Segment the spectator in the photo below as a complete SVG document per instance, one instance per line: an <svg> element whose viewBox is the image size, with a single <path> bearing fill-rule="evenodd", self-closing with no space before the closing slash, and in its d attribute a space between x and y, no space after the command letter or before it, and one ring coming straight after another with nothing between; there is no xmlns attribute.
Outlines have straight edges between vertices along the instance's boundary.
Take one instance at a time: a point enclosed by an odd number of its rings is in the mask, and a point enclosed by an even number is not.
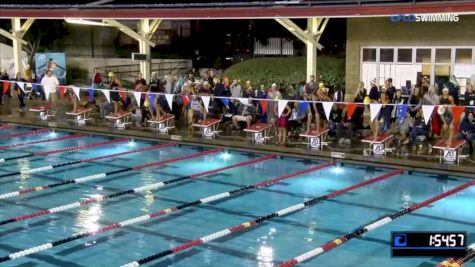
<svg viewBox="0 0 475 267"><path fill-rule="evenodd" d="M410 110L411 117L415 117L416 113L421 109L422 96L421 91L419 86L416 86L413 91L413 92L409 98L408 104L410 105L409 108L409 112Z"/></svg>
<svg viewBox="0 0 475 267"><path fill-rule="evenodd" d="M9 80L9 77L6 71L6 69L2 69L0 73L0 80L2 80L2 82L0 82L0 105L3 105L3 94L4 96L3 88L3 84L4 82Z"/></svg>
<svg viewBox="0 0 475 267"><path fill-rule="evenodd" d="M109 81L110 91L110 97L113 103L114 107L114 116L117 116L119 111L120 103L120 97L119 92L120 80L116 78L112 72L110 74L109 72L110 83Z"/></svg>
<svg viewBox="0 0 475 267"><path fill-rule="evenodd" d="M398 113L397 115L398 105L406 104L406 102L404 98L402 97L402 93L401 89L397 89L395 92L395 94L391 103L394 104L391 115L391 119L392 123L395 123L397 119Z"/></svg>
<svg viewBox="0 0 475 267"><path fill-rule="evenodd" d="M48 70L46 76L43 77L41 81L41 85L43 86L45 94L48 93L49 95L49 102L53 105L51 106L56 107L57 103L57 95L56 91L59 84L59 83L58 79L54 75L52 70Z"/></svg>
<svg viewBox="0 0 475 267"><path fill-rule="evenodd" d="M315 94L317 89L317 83L315 79L315 76L314 75L310 75L309 79L309 83L308 81L307 85L310 89L313 94Z"/></svg>
<svg viewBox="0 0 475 267"><path fill-rule="evenodd" d="M392 78L388 78L385 82L386 93L389 101L392 103L394 96L396 92L396 88L393 86L393 82Z"/></svg>
<svg viewBox="0 0 475 267"><path fill-rule="evenodd" d="M231 94L232 97L238 98L242 97L242 93L241 80L235 79L230 86Z"/></svg>
<svg viewBox="0 0 475 267"><path fill-rule="evenodd" d="M216 99L211 95L208 107L208 110L204 109L203 119L210 118L219 119L218 105Z"/></svg>
<svg viewBox="0 0 475 267"><path fill-rule="evenodd" d="M16 94L19 101L19 111L22 112L24 111L26 105L25 104L24 100L25 96L25 92L21 89L17 82L25 82L25 81L22 77L20 72L18 72L14 80L12 81L15 81L14 90L15 94ZM4 89L2 88L0 88L0 89Z"/></svg>
<svg viewBox="0 0 475 267"><path fill-rule="evenodd" d="M143 74L142 73L138 73L138 75L136 79L134 84L134 88L140 84L147 84L146 80L143 78Z"/></svg>
<svg viewBox="0 0 475 267"><path fill-rule="evenodd" d="M172 76L170 75L166 75L164 78L164 93L169 94L171 94L173 90L173 85L174 81Z"/></svg>
<svg viewBox="0 0 475 267"><path fill-rule="evenodd" d="M418 136L419 136L423 135L427 137L427 134L428 130L423 117L421 110L417 111L414 117L411 117L413 122L412 124L413 126L410 133L412 143L415 144L417 141Z"/></svg>
<svg viewBox="0 0 475 267"><path fill-rule="evenodd" d="M365 98L367 94L367 90L364 87L364 82L361 81L358 86L355 95L354 102L359 103L363 103L364 99Z"/></svg>
<svg viewBox="0 0 475 267"><path fill-rule="evenodd" d="M30 83L34 81L33 74L34 74L32 69L31 69L30 65L26 65L25 67L24 74L23 79L24 77L25 82L30 82Z"/></svg>
<svg viewBox="0 0 475 267"><path fill-rule="evenodd" d="M391 124L391 114L393 109L393 105L387 105L390 103L386 92L382 92L380 98L379 103L383 104L383 105L380 111L379 117L378 119L382 126L380 130L383 133L387 132L390 128Z"/></svg>
<svg viewBox="0 0 475 267"><path fill-rule="evenodd" d="M436 94L436 90L434 86L430 85L427 91L424 95L422 99L422 105L438 105L440 101L439 98L440 97ZM438 116L435 112L430 120L431 130L430 136L439 136L440 134L440 121Z"/></svg>
<svg viewBox="0 0 475 267"><path fill-rule="evenodd" d="M101 73L100 73L98 68L95 68L94 70L94 74L92 82L92 87L97 89L102 87L102 77Z"/></svg>
<svg viewBox="0 0 475 267"><path fill-rule="evenodd" d="M473 149L475 138L475 123L474 112L470 111L464 118L461 123L460 128L460 132L457 139L466 140L469 146L469 154L473 154L474 149Z"/></svg>
<svg viewBox="0 0 475 267"><path fill-rule="evenodd" d="M243 92L242 97L247 98L256 98L257 96L254 91L253 89L250 81L246 81L246 84Z"/></svg>
<svg viewBox="0 0 475 267"><path fill-rule="evenodd" d="M396 128L399 135L398 139L400 143L405 145L409 144L410 140L408 137L409 132L410 132L414 125L414 121L409 112L408 111L403 114L403 118L401 119L397 118L396 123L397 127ZM417 131L419 130L415 130L416 132L416 137L417 135Z"/></svg>
<svg viewBox="0 0 475 267"><path fill-rule="evenodd" d="M250 104L244 104L240 102L239 101L236 105L237 111L236 116L235 114L232 118L233 125L235 129L239 129L241 128L239 124L239 122L246 122L246 126L249 127L251 126L251 123L253 119L254 113L254 107Z"/></svg>
<svg viewBox="0 0 475 267"><path fill-rule="evenodd" d="M464 96L465 104L466 106L475 107L475 93L474 89L473 84L470 83L466 85L466 90ZM470 110L475 110L472 108L470 108Z"/></svg>

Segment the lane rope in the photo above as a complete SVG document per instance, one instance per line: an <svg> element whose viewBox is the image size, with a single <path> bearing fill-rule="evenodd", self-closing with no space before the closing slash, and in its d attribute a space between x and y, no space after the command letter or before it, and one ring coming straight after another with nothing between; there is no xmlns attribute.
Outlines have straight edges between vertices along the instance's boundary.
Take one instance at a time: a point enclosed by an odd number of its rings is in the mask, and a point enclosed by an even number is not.
<svg viewBox="0 0 475 267"><path fill-rule="evenodd" d="M87 199L47 209L42 210L27 214L16 216L16 217L0 221L0 225L4 225L37 217L48 214L55 213L95 203L125 195L148 190L154 190L164 186L166 181L164 182L160 182L133 189L131 189L103 196L92 197ZM95 180L101 179L107 176L133 170L134 170L133 166L105 173L96 174L82 177L70 180L66 180L48 185L48 188L56 187L68 184L79 184ZM216 153L222 150L219 148L197 153L156 162L154 162L153 166L157 166L167 164L171 162L190 159ZM168 184L182 180L186 178L180 177L167 182ZM32 192L42 191L42 185L34 188ZM145 164L134 167L139 169L143 166L152 166L149 164ZM18 195L18 191L12 196ZM257 159L252 160L257 162Z"/></svg>
<svg viewBox="0 0 475 267"><path fill-rule="evenodd" d="M13 144L0 146L0 149L8 149L20 147L26 147L37 144L42 143L44 143L58 141L81 138L87 136L87 134L79 134L75 135L68 135L54 138L41 140L28 142Z"/></svg>
<svg viewBox="0 0 475 267"><path fill-rule="evenodd" d="M11 134L5 135L0 136L0 139L7 139L19 137L23 137L28 136L35 135L47 132L50 131L47 129L40 129L38 130L34 130L30 132L23 132Z"/></svg>
<svg viewBox="0 0 475 267"><path fill-rule="evenodd" d="M203 198L195 201L190 202L174 207L151 213L119 222L110 224L95 231L84 232L65 238L37 246L10 254L9 256L0 257L0 262L12 260L42 251L86 237L95 235L119 228L146 221L163 215L172 213L179 210L203 204L212 202L240 194L250 190L268 186L280 182L280 181L325 168L335 164L332 162L328 162L323 164L317 165L304 170L267 180L251 185L240 188L230 191ZM258 159L268 158L276 155L269 155Z"/></svg>
<svg viewBox="0 0 475 267"><path fill-rule="evenodd" d="M121 266L124 267L135 267L158 259L173 254L186 250L192 247L199 246L203 244L243 230L246 230L257 225L274 218L283 216L305 209L305 208L316 204L324 200L335 197L337 196L364 186L381 181L390 177L403 173L403 169L399 169L353 185L326 195L311 199L307 201L297 204L288 207L258 218L254 220L244 222L199 238L158 253L151 255Z"/></svg>
<svg viewBox="0 0 475 267"><path fill-rule="evenodd" d="M8 129L15 128L15 126L10 124L4 124L0 126L0 130L4 130Z"/></svg>
<svg viewBox="0 0 475 267"><path fill-rule="evenodd" d="M151 146L118 153L97 157L85 159L66 162L45 166L29 169L19 171L0 175L0 178L17 175L28 174L32 174L65 166L83 163L87 163L109 158L138 153L155 150L157 149L175 146L175 144L170 144L160 144ZM28 188L13 192L5 193L0 194L0 199L4 199L23 194L44 190L51 187L51 185L46 185L42 186L39 186Z"/></svg>
<svg viewBox="0 0 475 267"><path fill-rule="evenodd" d="M475 259L475 243L473 243L467 247L467 252L464 256L456 258L451 258L447 259L436 265L436 267L461 267L465 265L467 263Z"/></svg>
<svg viewBox="0 0 475 267"><path fill-rule="evenodd" d="M413 205L407 208L372 222L363 227L362 227L355 231L346 235L342 236L319 247L309 251L279 265L281 267L290 267L307 260L313 258L338 246L352 239L360 236L367 232L371 231L397 219L414 211L427 206L439 200L454 194L474 185L475 185L475 180L472 180L446 192L438 195L419 203Z"/></svg>
<svg viewBox="0 0 475 267"><path fill-rule="evenodd" d="M127 138L119 138L121 139L116 139L112 140L93 143L76 146L53 150L44 152L30 153L23 155L6 158L0 158L0 163L13 160L31 157L36 156L48 156L54 154L62 153L66 152L70 152L84 149L91 148L108 145L121 142L124 142L128 140Z"/></svg>

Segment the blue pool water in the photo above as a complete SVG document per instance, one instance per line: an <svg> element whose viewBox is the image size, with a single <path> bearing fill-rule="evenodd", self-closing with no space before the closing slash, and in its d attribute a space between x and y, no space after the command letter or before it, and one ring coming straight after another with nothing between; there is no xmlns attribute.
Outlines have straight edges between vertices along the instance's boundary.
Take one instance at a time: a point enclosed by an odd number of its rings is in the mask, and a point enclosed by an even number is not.
<svg viewBox="0 0 475 267"><path fill-rule="evenodd" d="M68 243L33 255L0 264L6 266L118 266L226 228L357 183L391 171L387 169L345 164L294 177L274 185L256 190L217 202L187 208L172 214ZM438 178L434 174L406 173L355 190L284 217L276 218L255 227L150 263L146 266L274 266L365 225L376 219L449 190L469 180L460 177ZM85 231L93 231L105 225L174 206L302 170L323 163L323 161L305 161L297 158L283 157L231 169L141 194L128 195L66 211L0 226L0 256L70 236ZM445 258L390 258L390 231L467 231L470 243L475 242L475 186L401 218L304 263L298 266L358 267L415 266L424 267L433 266ZM80 185L67 185L0 201L0 220L66 204L94 196L104 195L250 160L263 155L229 151L169 163L165 165L111 175L103 179ZM201 152L208 149L182 145L59 168L32 174L18 175L0 178L0 194L61 181ZM137 141L119 143L44 157L33 156L22 159L0 163L0 175L63 162L112 154L152 145L152 142ZM0 151L0 158L4 158L109 140L106 136L89 136L84 138L36 144L32 146ZM0 146L52 138L50 132L38 135L0 140ZM0 130L0 135L31 131L25 128ZM70 134L63 132L55 132L56 137ZM474 267L474 262L465 266Z"/></svg>

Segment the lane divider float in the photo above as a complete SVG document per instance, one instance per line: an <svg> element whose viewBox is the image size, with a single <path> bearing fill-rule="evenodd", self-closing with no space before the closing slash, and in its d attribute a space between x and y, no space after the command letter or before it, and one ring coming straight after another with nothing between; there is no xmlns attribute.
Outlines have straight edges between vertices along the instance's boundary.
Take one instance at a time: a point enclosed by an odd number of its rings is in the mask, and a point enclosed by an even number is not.
<svg viewBox="0 0 475 267"><path fill-rule="evenodd" d="M68 135L54 138L41 140L33 141L29 142L19 143L7 145L0 146L0 149L8 149L20 147L26 147L37 144L42 143L44 143L58 141L81 138L87 136L87 134L79 134L75 135Z"/></svg>
<svg viewBox="0 0 475 267"><path fill-rule="evenodd" d="M172 248L123 265L121 267L135 267L155 260L160 258L186 250L192 247L198 246L223 237L239 231L246 230L257 225L274 218L284 216L296 212L305 208L316 204L324 200L332 198L367 185L375 183L396 175L404 173L402 169L398 169L362 182L353 185L337 191L294 205L288 207L250 221L245 222L213 233L177 246Z"/></svg>
<svg viewBox="0 0 475 267"><path fill-rule="evenodd" d="M128 139L126 138L122 138L118 139L115 139L107 141L98 142L94 143L75 146L59 149L43 152L30 153L23 155L6 158L0 158L0 163L13 160L26 158L36 156L47 156L60 153L69 152L85 149L89 148L93 148L101 146L104 146L116 143L128 141Z"/></svg>
<svg viewBox="0 0 475 267"><path fill-rule="evenodd" d="M475 259L475 243L473 243L467 247L467 252L464 256L456 258L451 258L447 259L436 265L436 267L461 267L465 265L467 263Z"/></svg>
<svg viewBox="0 0 475 267"><path fill-rule="evenodd" d="M195 178L199 176L203 176L217 173L217 172L256 163L262 161L275 157L274 154L231 165L217 169L186 176L147 185L122 191L103 196L92 197L87 199L66 204L52 208L41 210L35 212L14 217L6 220L0 221L0 225L3 225L26 220L45 215L59 212L89 205L89 204L102 202L114 198L126 195L129 195L146 191L153 191L171 184L186 180ZM64 181L59 183L82 183L93 180L103 178L105 174L95 174L97 175L86 176L82 178L74 179L74 182ZM219 148L187 156L189 158L203 156L208 154L215 153L220 150Z"/></svg>
<svg viewBox="0 0 475 267"><path fill-rule="evenodd" d="M10 124L3 124L0 126L0 130L11 129L11 128L15 128L15 126Z"/></svg>
<svg viewBox="0 0 475 267"><path fill-rule="evenodd" d="M5 135L0 136L0 139L9 139L11 138L22 137L34 135L40 134L50 131L47 129L38 129L40 130L35 130L28 132L23 132L11 134Z"/></svg>
<svg viewBox="0 0 475 267"><path fill-rule="evenodd" d="M360 228L353 232L346 235L342 236L319 247L309 251L279 265L279 267L289 267L310 259L315 257L336 247L352 239L360 236L367 232L371 231L395 220L414 211L427 206L439 200L454 194L474 185L475 185L475 180L473 180L452 189L446 192L435 196L422 202L413 205L407 208L372 222L363 227Z"/></svg>
<svg viewBox="0 0 475 267"><path fill-rule="evenodd" d="M240 194L253 189L269 186L287 179L311 172L323 169L330 166L334 165L333 161L323 164L314 166L304 170L260 182L252 185L246 186L230 191L203 198L198 200L182 204L178 206L151 213L119 222L110 224L95 231L84 232L65 238L13 253L7 256L0 257L0 262L4 262L33 254L64 244L90 236L94 236L98 234L103 233L115 229L146 221L163 215L172 213L179 210L203 204L212 202ZM275 155L269 155L254 160L263 160L263 158L275 158ZM151 190L149 189L145 189L139 192L146 190Z"/></svg>
<svg viewBox="0 0 475 267"><path fill-rule="evenodd" d="M13 172L0 175L0 178L17 175L27 174L31 174L62 167L76 164L93 162L99 160L131 154L138 153L155 150L157 149L175 146L175 144L169 143L171 144L160 144L136 149L118 153L102 156L91 158L60 163L52 165L45 166ZM0 194L0 199L10 198L10 197L14 196L43 190L51 187L49 184L44 186L39 186L31 188L24 189L17 191L8 193L4 193Z"/></svg>

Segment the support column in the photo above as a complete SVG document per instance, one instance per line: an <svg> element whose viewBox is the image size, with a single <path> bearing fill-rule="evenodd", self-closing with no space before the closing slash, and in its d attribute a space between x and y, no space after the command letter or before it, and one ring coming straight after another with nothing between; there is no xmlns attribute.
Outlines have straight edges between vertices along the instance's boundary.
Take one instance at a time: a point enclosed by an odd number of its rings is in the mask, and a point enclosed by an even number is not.
<svg viewBox="0 0 475 267"><path fill-rule="evenodd" d="M145 40L149 40L150 30L150 23L149 19L141 19L139 24L140 26L140 31L139 31L142 37L144 40L140 40L139 41L139 52L147 55L147 60L145 61L140 61L140 72L142 73L143 77L146 81L150 81L151 60L151 56L150 47L149 43L148 43L144 41Z"/></svg>
<svg viewBox="0 0 475 267"><path fill-rule="evenodd" d="M22 35L21 22L20 18L12 18L12 32L14 36L19 38L14 38L12 39L13 47L13 54L14 62L15 76L19 71L23 76L23 66L21 60L22 45L21 40Z"/></svg>

